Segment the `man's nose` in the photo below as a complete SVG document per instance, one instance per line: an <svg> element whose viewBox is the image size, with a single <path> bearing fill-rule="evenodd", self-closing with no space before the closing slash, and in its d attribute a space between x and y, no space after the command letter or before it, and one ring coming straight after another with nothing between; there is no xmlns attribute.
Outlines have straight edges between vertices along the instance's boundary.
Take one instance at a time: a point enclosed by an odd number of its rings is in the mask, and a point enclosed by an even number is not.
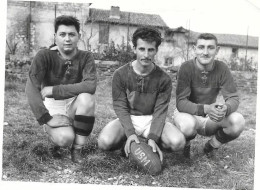
<svg viewBox="0 0 260 190"><path fill-rule="evenodd" d="M145 50L144 55L146 58L149 56L149 52L147 51L146 52Z"/></svg>
<svg viewBox="0 0 260 190"><path fill-rule="evenodd" d="M203 51L203 54L206 55L208 54L208 49L206 47Z"/></svg>
<svg viewBox="0 0 260 190"><path fill-rule="evenodd" d="M66 35L65 38L66 41L69 41L70 40L70 36L68 35Z"/></svg>

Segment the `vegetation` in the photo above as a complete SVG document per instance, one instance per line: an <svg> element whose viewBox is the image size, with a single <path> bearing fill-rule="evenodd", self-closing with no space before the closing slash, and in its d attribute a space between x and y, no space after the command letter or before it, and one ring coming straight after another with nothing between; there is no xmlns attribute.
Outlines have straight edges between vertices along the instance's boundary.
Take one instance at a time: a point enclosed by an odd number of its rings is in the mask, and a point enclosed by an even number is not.
<svg viewBox="0 0 260 190"><path fill-rule="evenodd" d="M203 188L238 189L253 189L254 166L256 104L256 94L240 91L241 97L241 102L239 110L245 117L246 121L246 129L238 139L220 148L212 158L207 158L203 153L203 146L208 138L197 136L192 145L192 155L190 160L184 158L181 152L176 152L172 153L164 152L163 172L157 176L151 176L143 172L133 163L128 159L121 156L120 150L112 152L103 152L97 148L97 137L102 128L110 121L116 117L112 107L111 90L111 77L106 77L103 81L99 81L96 96L96 120L94 130L89 139L84 151L86 158L83 165L73 164L69 158L70 152L69 148L62 148L63 157L61 159L53 158L49 153L48 148L50 147L46 135L35 119L28 105L24 91L25 85L25 80L14 78L6 78L5 89L5 96L3 146L3 181L25 181L44 182L67 183L94 184L128 185L149 186ZM173 88L173 93L168 115L170 121L175 106L175 91Z"/></svg>

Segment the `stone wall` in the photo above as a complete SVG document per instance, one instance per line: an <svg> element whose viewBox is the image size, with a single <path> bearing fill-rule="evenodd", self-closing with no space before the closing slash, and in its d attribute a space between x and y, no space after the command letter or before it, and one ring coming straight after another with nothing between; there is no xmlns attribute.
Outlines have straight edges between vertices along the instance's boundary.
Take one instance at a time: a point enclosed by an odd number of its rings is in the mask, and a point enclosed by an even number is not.
<svg viewBox="0 0 260 190"><path fill-rule="evenodd" d="M234 70L232 73L236 84L238 89L253 93L257 93L257 72L246 72L238 71L234 72Z"/></svg>

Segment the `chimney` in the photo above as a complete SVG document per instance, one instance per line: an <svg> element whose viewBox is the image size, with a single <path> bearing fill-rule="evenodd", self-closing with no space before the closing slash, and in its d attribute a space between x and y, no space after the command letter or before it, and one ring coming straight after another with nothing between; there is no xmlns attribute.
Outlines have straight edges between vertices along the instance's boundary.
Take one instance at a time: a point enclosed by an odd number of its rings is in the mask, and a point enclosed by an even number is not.
<svg viewBox="0 0 260 190"><path fill-rule="evenodd" d="M120 19L120 8L117 6L111 6L110 15L110 17L108 18Z"/></svg>

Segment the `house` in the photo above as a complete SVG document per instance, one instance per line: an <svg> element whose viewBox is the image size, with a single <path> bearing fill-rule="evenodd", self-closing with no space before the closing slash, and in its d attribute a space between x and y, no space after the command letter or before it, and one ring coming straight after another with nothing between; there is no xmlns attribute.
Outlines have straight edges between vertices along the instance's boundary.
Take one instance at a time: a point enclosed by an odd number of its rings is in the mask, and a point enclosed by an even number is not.
<svg viewBox="0 0 260 190"><path fill-rule="evenodd" d="M89 45L88 49L100 52L107 46L112 43L117 47L121 48L126 47L131 44L131 39L132 35L137 28L141 26L145 26L154 27L158 29L164 36L164 30L168 27L159 15L129 12L120 11L120 8L116 6L112 6L110 10L104 10L100 9L90 8L88 18L86 22L86 33L85 38L87 38L87 44Z"/></svg>
<svg viewBox="0 0 260 190"><path fill-rule="evenodd" d="M250 63L252 68L257 68L258 54L258 37L244 35L226 34L214 34L217 38L220 49L216 57L218 59L228 63L232 60L237 61L238 65L243 64L247 58L247 62ZM179 27L174 29L168 29L165 33L165 39L160 48L158 53L160 58L159 61L162 65L167 65L165 66L172 65L179 66L183 62L195 56L192 49L192 45L195 44L195 41L199 33L192 31L190 31L182 27ZM168 63L169 57L172 59L171 63ZM170 51L169 53L169 49L173 49Z"/></svg>

